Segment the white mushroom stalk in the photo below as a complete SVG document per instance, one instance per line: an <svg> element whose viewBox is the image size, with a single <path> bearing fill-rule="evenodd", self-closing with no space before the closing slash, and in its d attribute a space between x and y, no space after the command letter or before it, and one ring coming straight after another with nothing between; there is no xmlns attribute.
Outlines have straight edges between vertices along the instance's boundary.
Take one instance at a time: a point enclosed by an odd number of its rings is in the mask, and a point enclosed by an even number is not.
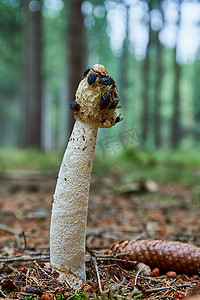
<svg viewBox="0 0 200 300"><path fill-rule="evenodd" d="M96 64L85 72L85 77L79 84L76 94L76 100L72 102L70 106L73 110L76 121L66 150L64 156L59 173L54 196L54 200L52 210L50 234L50 258L51 266L59 272L61 280L66 280L72 287L76 287L86 280L85 263L85 251L86 229L88 208L89 190L97 133L99 127L111 127L121 120L116 114L116 109L119 101L117 89L114 81L108 74L104 66Z"/></svg>

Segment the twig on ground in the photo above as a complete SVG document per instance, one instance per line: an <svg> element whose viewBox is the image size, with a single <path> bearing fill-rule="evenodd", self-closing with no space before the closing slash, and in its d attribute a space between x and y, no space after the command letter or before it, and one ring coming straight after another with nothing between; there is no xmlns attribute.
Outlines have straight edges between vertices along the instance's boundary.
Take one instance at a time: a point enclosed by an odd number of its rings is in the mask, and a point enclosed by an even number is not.
<svg viewBox="0 0 200 300"><path fill-rule="evenodd" d="M159 291L167 289L171 289L176 290L178 288L188 287L192 287L192 285L190 284L182 284L184 285L180 285L170 286L162 287L158 288L150 289L145 290L145 293L149 293L157 291Z"/></svg>
<svg viewBox="0 0 200 300"><path fill-rule="evenodd" d="M1 290L3 289L0 289L0 293L3 297L8 298L7 295L5 295L3 291Z"/></svg>
<svg viewBox="0 0 200 300"><path fill-rule="evenodd" d="M109 254L103 254L95 252L94 252L90 249L90 251L88 247L87 249L90 253L92 251L93 254L95 254L96 257L101 258L113 258L129 255L130 253L131 252L121 253L117 253L117 252Z"/></svg>
<svg viewBox="0 0 200 300"><path fill-rule="evenodd" d="M55 278L53 278L55 277L50 275L41 267L40 266L35 260L34 262L36 266L36 269L40 271L47 279L52 281L60 286L62 284ZM66 285L67 287L68 285L68 288L72 289L72 288L68 281L65 279L65 281L64 281Z"/></svg>
<svg viewBox="0 0 200 300"><path fill-rule="evenodd" d="M122 257L127 255L131 253L128 252L124 253L120 253L104 254L98 253L94 251L93 251L88 247L86 247L87 250L93 258L93 256L95 257L97 261L111 261L125 263L130 264L135 266L137 262L136 261L132 261L125 259L118 258L116 257L121 257L122 255Z"/></svg>
<svg viewBox="0 0 200 300"><path fill-rule="evenodd" d="M121 280L118 284L113 285L111 288L112 291L118 287L123 285L125 283L126 279L126 278L124 275L122 278L122 282ZM108 290L109 292L109 289Z"/></svg>
<svg viewBox="0 0 200 300"><path fill-rule="evenodd" d="M26 250L26 252L24 254L32 256L40 256L45 255L49 256L50 255L49 251L44 252L46 251L40 252L42 251L36 251Z"/></svg>
<svg viewBox="0 0 200 300"><path fill-rule="evenodd" d="M95 267L97 278L99 286L99 289L100 293L103 293L102 287L101 285L100 276L98 268L97 257L95 256L97 256L95 252L93 251L88 247L86 247L86 249L89 253Z"/></svg>
<svg viewBox="0 0 200 300"><path fill-rule="evenodd" d="M50 258L49 255L43 255L45 256L40 255L42 256L26 257L17 257L19 256L15 257L1 258L0 257L0 262L8 262L23 261L35 261L33 260L42 261L49 261Z"/></svg>
<svg viewBox="0 0 200 300"><path fill-rule="evenodd" d="M97 276L97 278L99 286L100 293L103 293L102 286L101 285L100 276L98 268L97 260L95 256L92 256L92 258L95 268Z"/></svg>
<svg viewBox="0 0 200 300"><path fill-rule="evenodd" d="M5 232L9 233L15 236L16 242L18 247L20 248L20 237L21 233L20 233L16 230L9 227L3 224L0 224L0 230L4 231Z"/></svg>
<svg viewBox="0 0 200 300"><path fill-rule="evenodd" d="M135 279L134 287L137 287L137 283L138 277L139 275L146 266L143 266L137 273Z"/></svg>
<svg viewBox="0 0 200 300"><path fill-rule="evenodd" d="M114 258L115 257L111 258L113 257L109 258L102 258L98 257L100 258L97 257L97 259L96 257L97 261L112 261L117 262L126 263L130 265L134 265L134 267L137 263L136 261L132 261L124 259Z"/></svg>
<svg viewBox="0 0 200 300"><path fill-rule="evenodd" d="M28 280L30 272L30 269L28 269L26 275L26 287L28 284Z"/></svg>
<svg viewBox="0 0 200 300"><path fill-rule="evenodd" d="M23 245L22 254L27 248L27 241L25 233L25 231L23 231L22 234L24 244Z"/></svg>
<svg viewBox="0 0 200 300"><path fill-rule="evenodd" d="M37 270L38 270L44 275L46 275L44 276L48 278L46 279L54 280L55 282L55 278L50 275L41 267L40 266L35 260L34 262Z"/></svg>
<svg viewBox="0 0 200 300"><path fill-rule="evenodd" d="M7 226L3 224L0 224L0 230L1 230L14 235L18 235L19 237L19 232L15 230L10 228Z"/></svg>

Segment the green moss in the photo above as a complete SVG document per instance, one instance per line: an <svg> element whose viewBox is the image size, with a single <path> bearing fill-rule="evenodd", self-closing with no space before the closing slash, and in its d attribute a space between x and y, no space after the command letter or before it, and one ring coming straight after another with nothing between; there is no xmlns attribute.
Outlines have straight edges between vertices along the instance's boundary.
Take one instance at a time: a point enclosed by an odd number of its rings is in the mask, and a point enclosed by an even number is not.
<svg viewBox="0 0 200 300"><path fill-rule="evenodd" d="M65 297L62 293L58 292L57 291L56 295L55 295L57 300L65 300Z"/></svg>
<svg viewBox="0 0 200 300"><path fill-rule="evenodd" d="M71 294L74 295L72 299L77 300L85 300L90 299L90 298L89 294L87 294L79 290L75 291L77 292L72 291Z"/></svg>
<svg viewBox="0 0 200 300"><path fill-rule="evenodd" d="M134 147L132 146L120 151L116 153L106 153L103 155L99 150L95 155L93 170L93 176L99 176L106 173L110 173L119 178L123 182L131 182L139 180L148 180L150 179L159 182L173 182L182 183L188 186L193 187L199 186L200 178L200 162L199 149L181 149L173 152L171 149L164 149L157 151L150 151L138 146ZM49 152L41 151L34 149L26 149L28 150L13 148L0 148L0 173L6 172L12 170L38 170L44 172L54 171L57 172L60 166L64 152L53 151ZM194 201L198 202L199 192L197 187Z"/></svg>
<svg viewBox="0 0 200 300"><path fill-rule="evenodd" d="M195 186L194 192L194 196L193 200L194 204L199 205L200 205L200 185L196 185L198 186Z"/></svg>
<svg viewBox="0 0 200 300"><path fill-rule="evenodd" d="M61 160L62 154L55 151L48 152L42 151L40 151L36 149L27 149L27 150L15 148L1 148L0 151L0 171L1 173L5 171L14 170L37 170L44 171L57 170L59 167Z"/></svg>
<svg viewBox="0 0 200 300"><path fill-rule="evenodd" d="M24 300L34 300L35 298L35 297L31 295L32 296L27 296L22 299Z"/></svg>
<svg viewBox="0 0 200 300"><path fill-rule="evenodd" d="M182 183L188 186L195 187L193 186L199 185L200 179L200 162L199 149L180 149L176 151L169 149L150 151L140 147L130 147L116 154L111 154L103 156L99 154L95 157L94 168L94 174L98 175L107 172L117 174L124 182L131 182L137 180L147 180L149 179L160 182L173 182Z"/></svg>

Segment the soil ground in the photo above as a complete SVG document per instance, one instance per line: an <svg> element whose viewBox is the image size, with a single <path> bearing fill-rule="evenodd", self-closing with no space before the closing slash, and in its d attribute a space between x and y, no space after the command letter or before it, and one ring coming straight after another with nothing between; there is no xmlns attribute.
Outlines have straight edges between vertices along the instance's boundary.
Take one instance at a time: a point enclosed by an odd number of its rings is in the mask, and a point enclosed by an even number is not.
<svg viewBox="0 0 200 300"><path fill-rule="evenodd" d="M103 250L109 248L114 242L126 239L131 240L145 238L175 240L190 243L200 247L200 206L194 203L194 194L193 189L177 183L147 182L130 183L122 188L118 188L121 184L120 180L111 174L105 176L93 177L91 185L87 232L87 246L92 250ZM2 175L0 179L0 246L1 250L0 254L0 258L9 257L26 250L49 252L49 230L51 206L55 185L57 175L54 173L44 174L37 172L33 173L19 172L14 172L7 175ZM182 292L182 296L174 293L166 295L165 299L180 299L189 293L185 287L181 290L175 292ZM193 287L191 284L190 289L200 286L200 281L198 276L191 280L196 283ZM6 271L1 262L1 275L0 279L5 278ZM137 297L137 299L162 299L155 296L144 297L141 294L141 298ZM2 284L2 293L0 296L4 297L5 293ZM20 267L24 264L19 264L14 267ZM18 299L24 299L20 298L18 290ZM188 277L188 282L192 283Z"/></svg>

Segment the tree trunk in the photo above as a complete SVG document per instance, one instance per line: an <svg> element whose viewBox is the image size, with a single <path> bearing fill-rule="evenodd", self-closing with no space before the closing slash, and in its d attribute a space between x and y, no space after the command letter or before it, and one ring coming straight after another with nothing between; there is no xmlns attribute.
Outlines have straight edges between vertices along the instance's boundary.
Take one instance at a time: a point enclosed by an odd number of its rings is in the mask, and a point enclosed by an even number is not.
<svg viewBox="0 0 200 300"><path fill-rule="evenodd" d="M178 62L177 61L177 54L178 40L180 27L181 17L181 0L179 0L179 7L177 25L177 35L176 46L174 50L173 56L174 66L174 77L175 75L174 82L173 101L172 106L173 104L173 109L171 125L171 144L173 148L177 148L179 144L181 136L180 135L180 128L181 130L180 121L180 84L181 72L181 68Z"/></svg>
<svg viewBox="0 0 200 300"><path fill-rule="evenodd" d="M176 148L178 145L180 141L180 85L180 73L181 75L180 69L180 65L177 63L176 58L176 49L174 52L174 72L175 76L174 85L173 104L172 125L171 123L171 143L173 148Z"/></svg>
<svg viewBox="0 0 200 300"><path fill-rule="evenodd" d="M70 14L69 13L68 32L68 41L67 39L68 47L68 86L68 92L69 100L68 98L69 103L75 99L75 94L78 84L83 73L84 48L83 37L84 24L81 9L82 0L68 0L68 7ZM74 122L74 118L72 113L69 114L68 123L69 133L71 133L73 126Z"/></svg>
<svg viewBox="0 0 200 300"><path fill-rule="evenodd" d="M129 32L128 28L129 24L129 12L130 6L126 5L124 5L126 10L126 21L125 19L126 25L126 35L123 43L122 54L120 60L120 74L119 78L120 86L120 95L122 100L123 98L123 107L124 115L125 117L125 113L128 114L127 107L127 94L126 92L128 84L127 80L128 73L127 75L128 65L128 52L129 36ZM124 128L125 124L124 123L123 130L126 129Z"/></svg>
<svg viewBox="0 0 200 300"><path fill-rule="evenodd" d="M199 60L200 54L200 45L198 51L197 55L197 59L194 65L194 135L194 139L196 143L199 143L200 137L200 58Z"/></svg>
<svg viewBox="0 0 200 300"><path fill-rule="evenodd" d="M154 140L155 146L159 148L160 147L162 142L161 139L161 113L161 98L162 78L163 74L162 55L162 46L159 39L159 33L161 29L160 30L156 32L156 62L155 66L156 70L155 87L154 109Z"/></svg>
<svg viewBox="0 0 200 300"><path fill-rule="evenodd" d="M24 25L25 31L25 43L24 64L24 78L23 82L24 88L23 98L24 102L24 130L23 145L26 147L34 147L41 148L41 129L42 93L42 28L42 17L41 10L42 0L35 2L28 0L24 2L26 15L26 21Z"/></svg>
<svg viewBox="0 0 200 300"><path fill-rule="evenodd" d="M150 49L152 36L151 32L150 17L150 13L149 16L149 21L147 25L149 29L149 39L146 51L146 56L143 63L143 68L142 72L143 82L142 101L142 107L141 126L142 138L144 142L144 144L146 144L149 132L149 117L150 112L149 101L149 93L150 83L149 79L150 63L150 55L149 51ZM152 3L152 1L149 1L149 11L151 11Z"/></svg>

